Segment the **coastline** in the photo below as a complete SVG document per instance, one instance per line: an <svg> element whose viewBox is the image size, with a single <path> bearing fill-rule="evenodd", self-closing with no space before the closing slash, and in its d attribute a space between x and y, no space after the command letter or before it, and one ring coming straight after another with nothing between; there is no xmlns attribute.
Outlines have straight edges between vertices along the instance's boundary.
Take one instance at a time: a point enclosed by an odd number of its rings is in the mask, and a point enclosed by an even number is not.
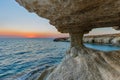
<svg viewBox="0 0 120 80"><path fill-rule="evenodd" d="M120 34L107 34L103 35L94 35L84 36L83 38L83 42L85 43L89 43L92 44L90 43L95 44L100 44L107 45L120 46ZM56 38L52 41L57 42L70 42L70 37L65 37L61 38Z"/></svg>

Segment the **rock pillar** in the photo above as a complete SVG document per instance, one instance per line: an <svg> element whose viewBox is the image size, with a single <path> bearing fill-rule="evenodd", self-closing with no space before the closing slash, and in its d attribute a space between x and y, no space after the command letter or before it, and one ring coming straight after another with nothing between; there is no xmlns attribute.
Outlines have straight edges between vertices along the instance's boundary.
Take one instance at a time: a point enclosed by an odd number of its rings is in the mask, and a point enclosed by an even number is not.
<svg viewBox="0 0 120 80"><path fill-rule="evenodd" d="M80 33L70 33L71 39L71 47L82 48L83 46L83 32L78 32Z"/></svg>
<svg viewBox="0 0 120 80"><path fill-rule="evenodd" d="M71 45L69 50L70 51L66 53L68 53L73 57L77 57L79 55L79 51L82 51L80 50L84 51L83 38L83 34L84 36L83 32L75 33L71 32L73 33L69 33L71 38Z"/></svg>

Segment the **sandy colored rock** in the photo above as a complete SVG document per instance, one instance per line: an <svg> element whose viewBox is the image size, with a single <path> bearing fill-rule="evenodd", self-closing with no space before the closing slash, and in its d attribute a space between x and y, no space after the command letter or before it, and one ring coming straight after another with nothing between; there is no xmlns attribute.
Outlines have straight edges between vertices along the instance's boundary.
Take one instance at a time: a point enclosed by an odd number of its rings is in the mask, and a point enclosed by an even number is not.
<svg viewBox="0 0 120 80"><path fill-rule="evenodd" d="M72 48L70 54L72 54L72 52L74 52L73 55L76 51L78 54L78 56L76 57L72 57L68 55L67 56L62 62L54 71L54 72L51 73L47 79L44 80L120 80L120 57L119 55L120 51L112 52L104 52L90 49L86 48L81 49L83 50L73 49Z"/></svg>
<svg viewBox="0 0 120 80"><path fill-rule="evenodd" d="M84 31L85 34L87 32L94 28L103 27L111 27L115 26L115 29L119 29L120 23L120 0L86 0L15 0L18 2L28 10L28 11L33 12L34 12L40 16L45 18L49 19L51 24L55 26L60 32L66 32L64 33L73 32L79 32Z"/></svg>
<svg viewBox="0 0 120 80"><path fill-rule="evenodd" d="M42 77L43 80L120 80L120 51L110 52L106 53L101 51L98 51L86 48L83 44L83 34L88 32L92 29L94 28L105 27L113 27L113 25L115 29L119 29L120 23L120 0L16 0L20 5L25 7L28 11L33 12L34 12L40 16L46 18L50 20L50 24L54 25L57 29L59 31L65 33L69 33L71 37L71 45L70 49L67 53L67 57L52 73L46 78L45 79Z"/></svg>
<svg viewBox="0 0 120 80"><path fill-rule="evenodd" d="M105 44L117 46L120 46L120 34L118 33L114 34L110 34L98 35L92 35L86 36L83 38L83 42L88 43L92 43L101 44Z"/></svg>

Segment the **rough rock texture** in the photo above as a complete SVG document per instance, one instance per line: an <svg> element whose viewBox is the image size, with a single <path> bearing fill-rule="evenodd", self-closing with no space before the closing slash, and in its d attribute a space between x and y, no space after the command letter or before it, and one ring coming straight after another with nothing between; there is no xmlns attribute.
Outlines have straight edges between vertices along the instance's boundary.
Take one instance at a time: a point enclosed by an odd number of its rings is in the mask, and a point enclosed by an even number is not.
<svg viewBox="0 0 120 80"><path fill-rule="evenodd" d="M59 31L65 33L69 33L71 37L71 47L70 49L67 53L66 59L55 69L51 73L48 77L44 78L41 79L45 80L120 80L120 51L113 52L109 52L107 53L90 49L87 48L83 46L83 40L82 42L83 34L89 32L91 29L101 27L111 27L116 26L113 28L118 29L119 29L120 23L120 0L16 0L19 4L25 7L28 11L37 13L40 16L46 18L50 20L50 24L54 25L58 30Z"/></svg>
<svg viewBox="0 0 120 80"><path fill-rule="evenodd" d="M83 38L83 42L85 43L89 43L92 44L90 43L100 44L104 44L116 46L120 46L120 34L106 34L102 35L94 35L84 36ZM70 37L64 37L60 38L56 38L52 41L57 42L70 42L70 40L71 42Z"/></svg>
<svg viewBox="0 0 120 80"><path fill-rule="evenodd" d="M109 52L103 53L103 52L90 49L85 48L78 51L78 49L72 48L71 50L71 54L78 53L78 56L71 57L70 55L66 57L60 65L55 69L53 73L44 80L120 80L120 62L119 64L120 60L119 61L120 57L119 55L120 51L113 52Z"/></svg>
<svg viewBox="0 0 120 80"><path fill-rule="evenodd" d="M108 34L104 35L96 35L86 36L83 38L83 42L87 43L91 43L102 44L108 44L118 46L120 46L120 34Z"/></svg>
<svg viewBox="0 0 120 80"><path fill-rule="evenodd" d="M18 2L28 10L28 11L37 13L40 16L49 19L51 24L55 26L60 32L79 32L84 31L84 33L89 31L93 28L98 27L106 27L111 26L109 27L115 26L115 29L118 29L120 25L120 0L86 0L15 0Z"/></svg>
<svg viewBox="0 0 120 80"><path fill-rule="evenodd" d="M107 44L116 46L120 46L120 37L113 37L115 38L111 37L101 37L91 38L93 37L89 38L91 37L87 37L83 39L84 44L85 43L89 43L102 44Z"/></svg>

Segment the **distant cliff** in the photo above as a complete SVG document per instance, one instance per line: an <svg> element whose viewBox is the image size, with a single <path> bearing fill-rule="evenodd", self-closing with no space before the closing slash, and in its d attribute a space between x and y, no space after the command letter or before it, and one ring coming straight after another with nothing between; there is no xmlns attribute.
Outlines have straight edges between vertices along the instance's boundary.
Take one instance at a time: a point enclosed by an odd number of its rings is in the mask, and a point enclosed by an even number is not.
<svg viewBox="0 0 120 80"><path fill-rule="evenodd" d="M109 44L113 45L120 46L120 34L106 34L104 35L96 35L84 36L83 41L85 43L89 43L102 44ZM64 37L62 38L56 38L52 41L59 42L70 42L70 38L68 37Z"/></svg>
<svg viewBox="0 0 120 80"><path fill-rule="evenodd" d="M96 35L86 36L83 38L83 42L86 43L90 43L103 44L109 44L113 45L120 46L120 34L107 34L103 35Z"/></svg>
<svg viewBox="0 0 120 80"><path fill-rule="evenodd" d="M64 37L62 38L56 38L52 41L57 42L70 42L70 38L68 37Z"/></svg>

